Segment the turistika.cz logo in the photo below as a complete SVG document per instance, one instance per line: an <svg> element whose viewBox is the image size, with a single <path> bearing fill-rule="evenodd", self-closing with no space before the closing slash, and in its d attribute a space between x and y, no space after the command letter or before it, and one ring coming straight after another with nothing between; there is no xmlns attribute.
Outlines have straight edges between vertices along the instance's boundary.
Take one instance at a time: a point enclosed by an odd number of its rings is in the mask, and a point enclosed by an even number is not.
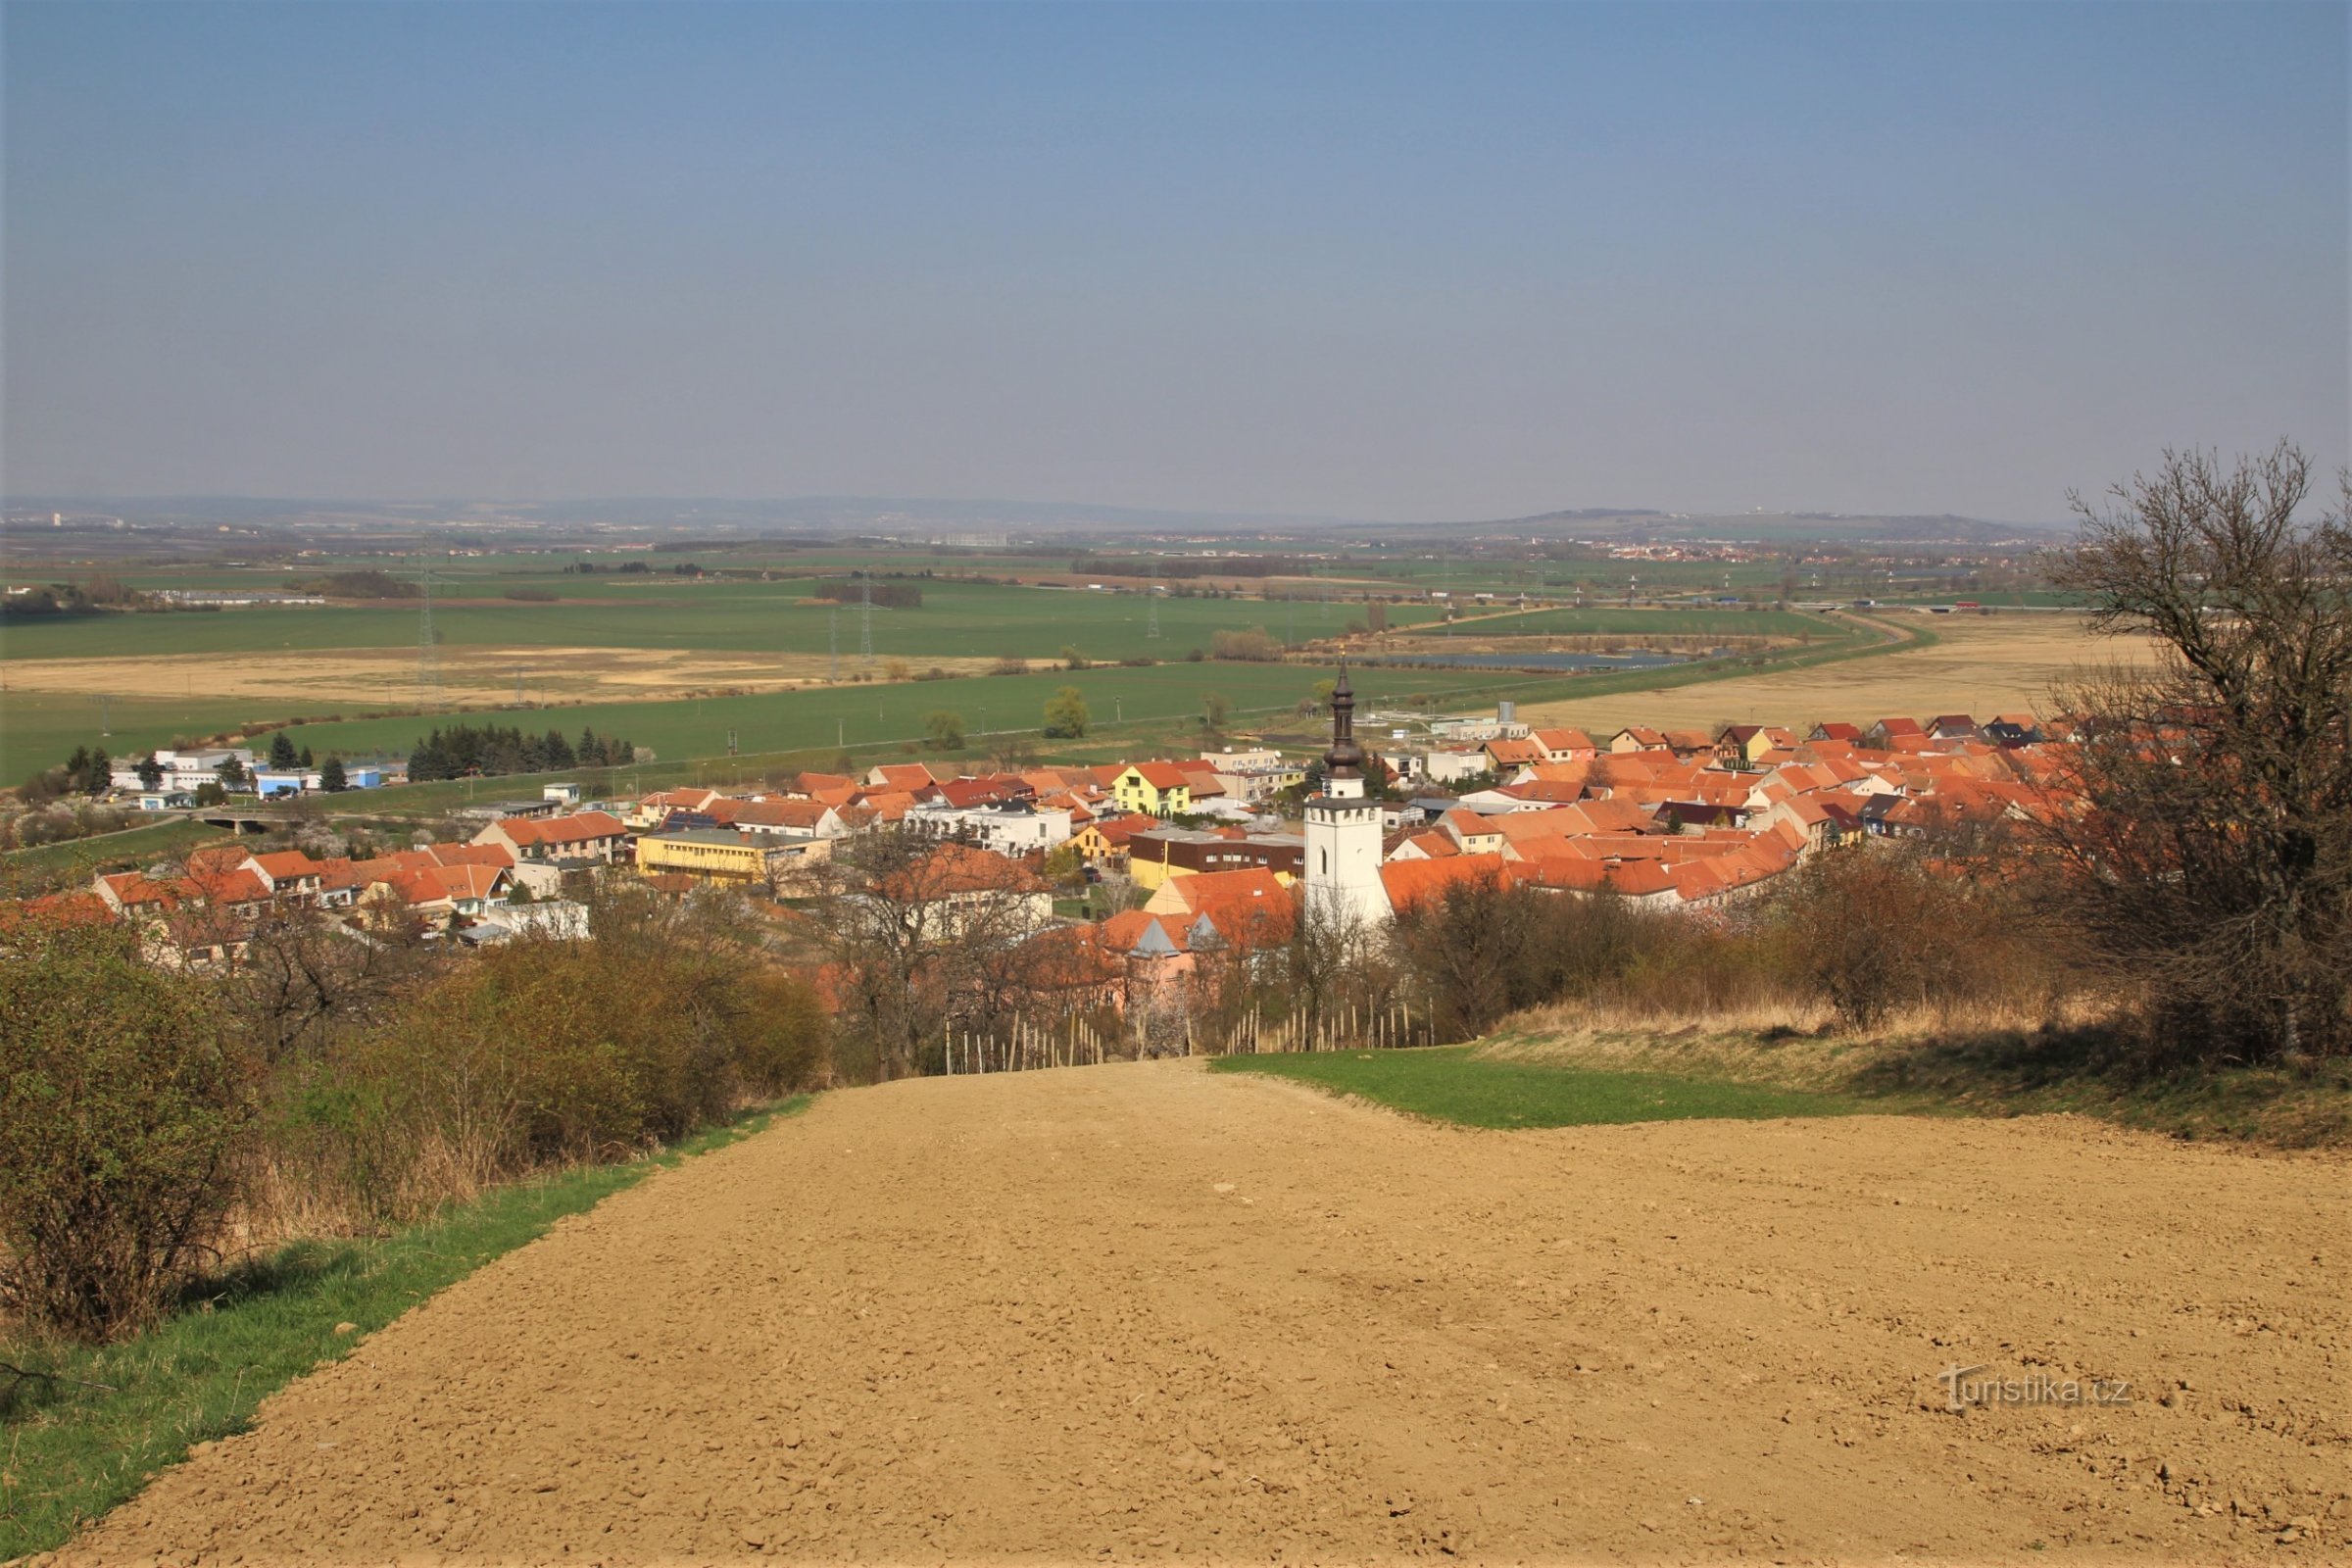
<svg viewBox="0 0 2352 1568"><path fill-rule="evenodd" d="M2060 1380L2044 1374L2030 1372L2020 1378L1996 1379L1976 1377L1988 1369L1988 1363L1966 1366L1950 1365L1936 1377L1946 1388L1946 1409L1957 1414L1972 1405L2065 1405L2125 1406L2132 1403L2128 1379Z"/></svg>

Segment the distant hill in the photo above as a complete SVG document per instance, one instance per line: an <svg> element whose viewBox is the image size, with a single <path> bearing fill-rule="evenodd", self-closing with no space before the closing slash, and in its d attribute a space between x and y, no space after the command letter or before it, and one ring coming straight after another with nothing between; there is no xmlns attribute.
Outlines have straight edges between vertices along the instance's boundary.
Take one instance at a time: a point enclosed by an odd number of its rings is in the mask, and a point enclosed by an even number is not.
<svg viewBox="0 0 2352 1568"><path fill-rule="evenodd" d="M1468 534L1512 534L1633 542L1689 540L1717 542L1808 540L1922 544L1988 544L2044 541L2071 530L2067 524L1998 521L1954 515L1862 514L1817 513L1707 514L1682 514L1643 510L1604 511L1586 509L1476 523L1449 524L1445 531Z"/></svg>
<svg viewBox="0 0 2352 1568"><path fill-rule="evenodd" d="M785 535L927 537L973 532L1098 534L1161 533L1309 535L1328 532L1393 536L1526 536L1639 541L1823 540L1982 544L2036 540L2064 531L2063 525L2003 522L1950 515L1883 515L1817 513L1692 514L1639 508L1579 508L1502 519L1385 523L1332 516L1268 513L1215 513L1063 502L819 496L772 499L678 498L597 498L536 502L489 502L460 499L397 502L232 497L167 497L100 500L25 496L6 501L12 528L44 525L53 512L74 519L122 518L134 525L355 527L600 527L633 529L691 529L700 538Z"/></svg>

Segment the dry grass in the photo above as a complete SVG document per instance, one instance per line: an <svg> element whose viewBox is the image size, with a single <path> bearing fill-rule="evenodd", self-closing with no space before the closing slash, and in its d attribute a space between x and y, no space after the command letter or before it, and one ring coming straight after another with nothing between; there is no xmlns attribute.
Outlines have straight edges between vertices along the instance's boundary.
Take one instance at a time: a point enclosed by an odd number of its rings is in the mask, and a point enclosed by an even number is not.
<svg viewBox="0 0 2352 1568"><path fill-rule="evenodd" d="M536 703L663 699L767 693L826 685L832 662L825 655L488 645L442 648L436 663L444 698L456 706L511 703L519 671L526 699ZM18 660L9 668L11 690L68 695L110 695L117 698L184 698L196 695L271 701L307 709L391 707L414 699L417 654L412 647L285 652L266 657L209 660L199 672L189 660L138 656ZM973 657L914 660L917 669L941 668L959 676L991 673L997 659Z"/></svg>
<svg viewBox="0 0 2352 1568"><path fill-rule="evenodd" d="M1770 1001L1684 1013L1622 1005L1562 1004L1518 1014L1476 1048L1475 1055L1502 1062L1660 1073L1858 1098L1909 1112L2006 1115L2075 1112L2188 1139L2220 1139L2295 1149L2352 1149L2352 1062L2328 1060L2288 1067L2226 1067L2137 1072L2108 1026L2115 1000L2079 995L2047 1003L2029 998L1900 1011L1868 1032L1839 1031L1825 1006Z"/></svg>
<svg viewBox="0 0 2352 1568"><path fill-rule="evenodd" d="M1520 708L1520 717L1536 723L1572 725L1604 734L1631 723L1695 728L1736 721L1801 726L1832 717L1866 723L1877 716L1965 711L1983 717L2000 711L2048 710L2050 686L2082 664L2150 661L2153 647L2144 639L2094 637L2080 616L2058 612L2010 612L1984 616L1886 612L1890 623L1933 631L1939 640L1930 647L1806 669L1781 670L1678 688L1639 689Z"/></svg>

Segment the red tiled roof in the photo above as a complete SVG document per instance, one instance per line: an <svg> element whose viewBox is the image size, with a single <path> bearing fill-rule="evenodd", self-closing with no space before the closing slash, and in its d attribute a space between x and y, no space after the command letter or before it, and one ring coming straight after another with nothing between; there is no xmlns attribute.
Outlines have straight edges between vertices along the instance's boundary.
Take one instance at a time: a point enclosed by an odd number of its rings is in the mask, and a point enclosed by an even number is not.
<svg viewBox="0 0 2352 1568"><path fill-rule="evenodd" d="M1500 855L1489 853L1424 860L1390 861L1379 868L1392 908L1401 912L1420 901L1439 896L1456 884L1489 878L1501 882L1517 882L1529 875L1525 868L1504 860Z"/></svg>
<svg viewBox="0 0 2352 1568"><path fill-rule="evenodd" d="M507 817L498 819L495 824L516 846L574 844L624 836L627 831L624 824L609 813L599 810L548 818Z"/></svg>

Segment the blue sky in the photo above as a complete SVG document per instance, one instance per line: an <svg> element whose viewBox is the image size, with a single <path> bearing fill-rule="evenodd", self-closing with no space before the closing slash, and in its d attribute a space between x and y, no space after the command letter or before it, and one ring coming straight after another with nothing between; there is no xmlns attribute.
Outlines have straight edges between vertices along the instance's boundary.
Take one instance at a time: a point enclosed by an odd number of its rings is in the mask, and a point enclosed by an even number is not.
<svg viewBox="0 0 2352 1568"><path fill-rule="evenodd" d="M2288 434L2330 467L2348 457L2347 7L2340 5L985 6L7 4L5 12L5 484L12 493L471 497L848 494L1016 498L1391 518L1480 518L1581 506L1935 512L2042 520L2177 444L2254 448Z"/></svg>

